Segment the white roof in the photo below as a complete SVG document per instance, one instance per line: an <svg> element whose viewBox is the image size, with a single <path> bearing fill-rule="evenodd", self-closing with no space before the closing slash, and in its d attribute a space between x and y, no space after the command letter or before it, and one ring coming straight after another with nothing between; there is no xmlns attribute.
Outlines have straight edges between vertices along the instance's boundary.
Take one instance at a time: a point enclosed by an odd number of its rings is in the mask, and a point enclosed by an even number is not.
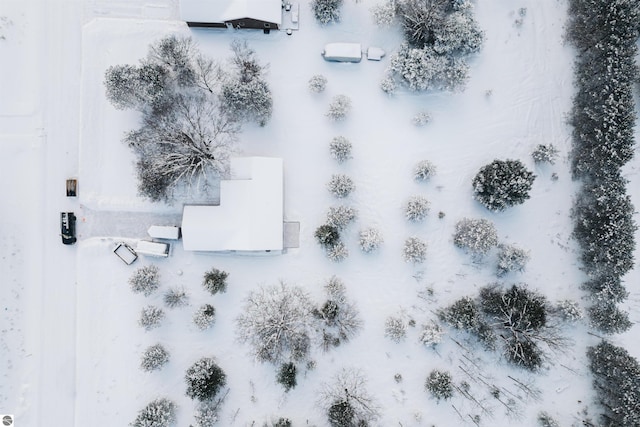
<svg viewBox="0 0 640 427"><path fill-rule="evenodd" d="M246 18L250 18L280 25L282 18L282 4L281 0L180 0L180 16L183 21L190 22L221 23L228 21Z"/></svg>
<svg viewBox="0 0 640 427"><path fill-rule="evenodd" d="M283 166L282 159L261 157L231 158L231 180L221 180L220 199L220 206L206 206L188 205L184 207L182 225L183 246L185 250L202 251L258 251L283 249Z"/></svg>
<svg viewBox="0 0 640 427"><path fill-rule="evenodd" d="M361 58L362 54L362 49L360 43L346 43L338 42L336 43L330 43L326 44L324 49L322 53L326 58Z"/></svg>

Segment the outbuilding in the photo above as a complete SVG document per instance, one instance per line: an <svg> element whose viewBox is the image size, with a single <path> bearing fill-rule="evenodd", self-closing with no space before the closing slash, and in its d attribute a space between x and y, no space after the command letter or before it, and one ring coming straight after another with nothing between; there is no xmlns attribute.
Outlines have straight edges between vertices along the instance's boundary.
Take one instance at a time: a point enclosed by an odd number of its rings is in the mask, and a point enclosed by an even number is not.
<svg viewBox="0 0 640 427"><path fill-rule="evenodd" d="M180 14L181 19L190 27L230 28L241 29L260 29L264 30L279 29L282 23L282 0L179 0Z"/></svg>

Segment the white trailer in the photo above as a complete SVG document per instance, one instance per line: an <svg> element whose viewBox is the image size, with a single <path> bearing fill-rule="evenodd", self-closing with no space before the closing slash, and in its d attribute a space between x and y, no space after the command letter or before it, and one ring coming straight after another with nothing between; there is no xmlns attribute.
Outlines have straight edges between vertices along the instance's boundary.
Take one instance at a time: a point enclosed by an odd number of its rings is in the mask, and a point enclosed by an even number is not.
<svg viewBox="0 0 640 427"><path fill-rule="evenodd" d="M325 60L336 62L352 62L356 63L361 61L362 57L362 48L360 43L346 43L341 42L337 43L332 43L326 44L324 49L321 53Z"/></svg>
<svg viewBox="0 0 640 427"><path fill-rule="evenodd" d="M137 253L149 256L162 257L168 257L170 253L170 244L166 243L143 240L137 242L136 251Z"/></svg>
<svg viewBox="0 0 640 427"><path fill-rule="evenodd" d="M181 231L180 227L174 226L161 226L153 225L148 228L147 232L151 238L160 239L174 240L178 240L181 235Z"/></svg>

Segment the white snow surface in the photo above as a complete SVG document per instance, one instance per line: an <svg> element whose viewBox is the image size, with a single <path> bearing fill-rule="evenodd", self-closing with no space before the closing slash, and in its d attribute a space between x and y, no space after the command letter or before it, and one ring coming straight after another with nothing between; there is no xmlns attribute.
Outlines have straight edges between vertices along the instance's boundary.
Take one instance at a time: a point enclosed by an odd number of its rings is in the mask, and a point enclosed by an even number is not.
<svg viewBox="0 0 640 427"><path fill-rule="evenodd" d="M535 415L544 409L564 426L579 425L585 409L593 418L597 412L584 349L598 341L582 323L564 329L573 342L564 353L554 355L543 372L533 375L511 367L497 354L486 352L463 335L449 330L436 351L418 343L419 327L435 317L435 310L496 280L495 253L478 263L453 246L451 237L457 220L468 217L494 220L501 240L531 250L531 260L524 273L513 273L503 279L506 284L524 282L553 300L572 299L584 303L575 242L571 241L570 207L576 188L569 175L570 130L564 119L571 103L573 50L562 40L567 2L554 0L490 0L476 3L477 18L487 37L482 51L472 59L469 84L461 93L385 94L378 87L388 61L345 64L325 62L319 53L327 42L351 39L392 52L402 43L399 31L375 28L370 18L368 1L344 3L342 23L323 27L316 24L308 4L300 6L300 30L292 34L190 30L178 19L175 0L30 0L2 0L0 14L12 20L0 42L0 173L5 190L0 229L0 313L0 413L16 414L16 426L126 426L150 400L164 395L179 404L177 427L193 423L194 403L185 396L184 371L202 356L213 356L226 373L230 390L221 413L220 426L258 425L284 415L299 425L327 425L317 401L318 391L342 367L357 367L368 377L368 388L380 407L380 426L473 425L469 417L478 414L486 426L536 426ZM153 204L137 197L132 153L121 141L123 133L138 126L138 114L114 109L105 99L102 78L108 65L138 62L152 41L171 33L192 34L203 52L224 62L232 39L246 39L263 63L270 63L266 77L274 94L274 116L266 127L246 126L241 136L242 155L280 157L284 163L284 219L301 222L300 247L280 256L260 257L187 253L178 241L167 259L142 258L128 267L111 252L115 241L139 238L132 230L172 223L182 206ZM318 304L323 301L322 285L334 274L345 282L349 298L357 303L365 326L354 340L328 352L313 347L314 370L299 369L298 386L286 394L275 380L275 366L258 363L235 336L235 323L249 290L283 281L304 287ZM471 198L471 180L479 168L496 158L520 159L537 175L528 202L501 213L490 213ZM323 223L327 207L343 203L355 207L360 215L343 237L351 255L340 264L329 261L313 238L314 229ZM449 370L457 383L465 381L491 414L459 395L440 405L423 390L427 373L436 368ZM191 305L168 310L162 327L146 332L136 324L141 308L147 304L162 305L162 293L170 287L184 287ZM137 267L150 264L160 267L161 289L149 297L131 293L127 280ZM138 367L143 350L160 342L170 351L171 361L159 372L145 373ZM484 385L466 375L465 370L512 393L520 415L510 418ZM428 219L416 224L404 220L403 203L412 195L423 195L432 203ZM403 241L415 235L429 243L426 263L415 266L402 261ZM79 244L64 247L59 240L59 211L77 212ZM345 200L336 201L324 186L334 172L352 176L357 190ZM211 297L201 285L203 273L213 267L229 272L228 291ZM378 227L385 239L378 253L361 254L356 243L359 228ZM385 318L393 315L417 321L401 343L384 338ZM555 165L536 166L529 155L534 145L551 142L561 150L561 160ZM332 97L341 93L350 97L354 108L343 122L331 122L324 114ZM353 142L353 159L339 165L329 156L329 141L340 134ZM637 268L625 278L631 294L626 306L634 322L640 321L640 275ZM191 321L194 311L205 302L216 306L216 325L200 332ZM637 156L625 168L634 205L640 205L640 161ZM436 164L438 173L425 184L412 181L413 166L422 159ZM610 338L640 358L636 326L627 333ZM307 91L307 80L317 73L328 77L327 89L318 95ZM64 197L64 179L79 176L79 200ZM510 376L541 391L537 398L524 396ZM426 110L433 118L427 126L416 128L410 118ZM521 27L514 24L519 7L528 8Z"/></svg>

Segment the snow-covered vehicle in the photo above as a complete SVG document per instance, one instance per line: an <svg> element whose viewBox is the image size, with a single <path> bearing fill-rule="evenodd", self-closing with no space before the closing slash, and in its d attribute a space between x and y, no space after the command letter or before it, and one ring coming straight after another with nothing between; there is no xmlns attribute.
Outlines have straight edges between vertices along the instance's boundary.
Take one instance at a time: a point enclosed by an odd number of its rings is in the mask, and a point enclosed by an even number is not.
<svg viewBox="0 0 640 427"><path fill-rule="evenodd" d="M181 230L180 227L174 226L163 226L153 225L148 228L147 232L150 237L158 239L176 240L180 238L181 234Z"/></svg>
<svg viewBox="0 0 640 427"><path fill-rule="evenodd" d="M136 253L145 255L149 256L162 257L168 257L170 253L170 244L166 243L142 240L138 242L136 248Z"/></svg>
<svg viewBox="0 0 640 427"><path fill-rule="evenodd" d="M361 61L362 57L362 48L360 43L351 43L338 42L326 44L321 54L325 60L335 62L351 62L356 63Z"/></svg>
<svg viewBox="0 0 640 427"><path fill-rule="evenodd" d="M75 235L75 229L76 217L73 212L61 212L61 231L62 243L66 245L70 245L76 243L77 239Z"/></svg>

